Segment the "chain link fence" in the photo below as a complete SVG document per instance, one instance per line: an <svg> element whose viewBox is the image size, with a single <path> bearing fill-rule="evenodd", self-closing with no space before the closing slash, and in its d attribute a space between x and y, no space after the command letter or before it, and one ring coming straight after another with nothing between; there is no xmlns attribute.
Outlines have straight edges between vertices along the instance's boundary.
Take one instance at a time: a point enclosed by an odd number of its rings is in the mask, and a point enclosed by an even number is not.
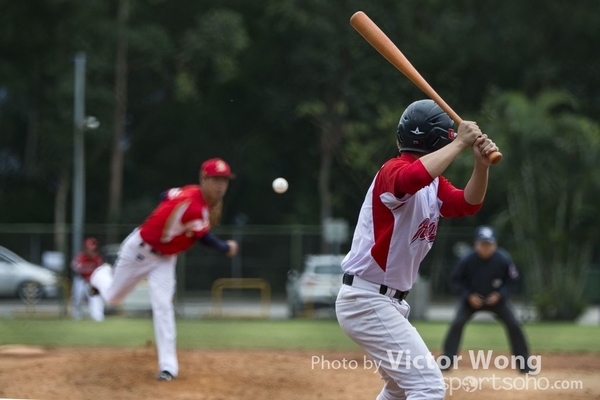
<svg viewBox="0 0 600 400"><path fill-rule="evenodd" d="M326 243L323 230L320 226L300 225L266 226L245 225L241 226L221 226L212 231L222 239L236 239L240 245L239 255L230 259L207 247L197 245L179 257L177 268L177 302L210 297L213 282L223 278L248 278L261 279L269 283L272 297L284 300L288 273L292 270L302 271L304 257L309 254L339 253L344 254L349 250L350 238L342 243ZM43 265L48 253L62 254L63 265L61 270L62 286L58 299L43 299L35 304L39 310L46 304L54 304L53 310L67 314L72 276L69 265L73 255L67 247L71 240L70 231L57 232L52 224L0 224L0 245L14 252L31 263ZM449 275L459 255L471 248L473 233L471 228L439 228L435 245L422 264L420 284L427 286L427 296L434 302L455 302L449 283ZM86 225L84 235L96 237L107 261L113 263L120 243L135 227L134 225ZM0 301L0 316L7 303L19 301L19 298L2 297ZM354 227L349 227L351 236Z"/></svg>

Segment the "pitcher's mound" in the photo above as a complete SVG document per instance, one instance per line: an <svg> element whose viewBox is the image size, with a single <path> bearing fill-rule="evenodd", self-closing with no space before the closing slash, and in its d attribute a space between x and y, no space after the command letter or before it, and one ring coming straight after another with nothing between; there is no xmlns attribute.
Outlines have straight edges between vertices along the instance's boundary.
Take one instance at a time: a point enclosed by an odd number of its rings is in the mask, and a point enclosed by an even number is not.
<svg viewBox="0 0 600 400"><path fill-rule="evenodd" d="M45 349L41 347L28 345L2 345L0 348L0 356L29 356L42 355L46 353Z"/></svg>

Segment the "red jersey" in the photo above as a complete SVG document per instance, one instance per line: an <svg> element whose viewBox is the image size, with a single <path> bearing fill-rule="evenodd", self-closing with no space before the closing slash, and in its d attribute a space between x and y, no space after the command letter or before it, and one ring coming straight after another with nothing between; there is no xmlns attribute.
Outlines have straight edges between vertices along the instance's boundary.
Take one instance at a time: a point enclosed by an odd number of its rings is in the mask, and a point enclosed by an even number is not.
<svg viewBox="0 0 600 400"><path fill-rule="evenodd" d="M94 270L104 263L103 259L98 255L90 255L85 252L79 252L73 260L71 266L74 271L79 274L87 281L89 281L91 275Z"/></svg>
<svg viewBox="0 0 600 400"><path fill-rule="evenodd" d="M140 227L140 234L143 240L158 252L167 255L180 253L190 248L197 240L210 231L209 208L198 185L188 185L183 187L170 189L167 193L165 198Z"/></svg>

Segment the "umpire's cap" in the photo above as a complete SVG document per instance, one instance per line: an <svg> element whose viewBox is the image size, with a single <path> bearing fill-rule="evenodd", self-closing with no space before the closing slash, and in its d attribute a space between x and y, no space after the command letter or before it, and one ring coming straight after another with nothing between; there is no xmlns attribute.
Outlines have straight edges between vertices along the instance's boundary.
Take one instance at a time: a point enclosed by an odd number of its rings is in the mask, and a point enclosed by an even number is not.
<svg viewBox="0 0 600 400"><path fill-rule="evenodd" d="M476 241L487 241L485 242L495 243L496 241L494 229L488 226L480 226L476 229L475 240Z"/></svg>

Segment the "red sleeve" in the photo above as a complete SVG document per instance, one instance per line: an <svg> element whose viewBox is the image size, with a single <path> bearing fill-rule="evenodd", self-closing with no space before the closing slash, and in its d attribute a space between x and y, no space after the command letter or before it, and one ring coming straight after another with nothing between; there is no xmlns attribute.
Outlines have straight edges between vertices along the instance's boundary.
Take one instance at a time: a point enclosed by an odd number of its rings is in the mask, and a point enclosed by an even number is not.
<svg viewBox="0 0 600 400"><path fill-rule="evenodd" d="M411 163L401 163L395 164L392 168L396 169L393 174L387 175L393 177L394 181L394 195L399 198L403 197L404 194L413 194L415 193L424 187L432 183L433 179L425 168L420 160L417 160Z"/></svg>
<svg viewBox="0 0 600 400"><path fill-rule="evenodd" d="M442 202L442 206L440 212L443 217L460 217L472 215L478 212L481 208L483 204L473 205L468 203L464 198L464 190L458 189L451 184L447 179L442 176L439 177L438 193L438 197Z"/></svg>

